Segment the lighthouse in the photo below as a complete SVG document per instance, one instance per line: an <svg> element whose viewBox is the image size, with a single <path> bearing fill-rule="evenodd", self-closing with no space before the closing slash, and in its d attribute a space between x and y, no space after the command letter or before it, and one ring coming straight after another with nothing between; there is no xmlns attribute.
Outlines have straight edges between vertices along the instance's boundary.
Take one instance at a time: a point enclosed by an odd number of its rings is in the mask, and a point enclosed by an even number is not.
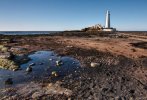
<svg viewBox="0 0 147 100"><path fill-rule="evenodd" d="M106 31L111 32L116 31L116 29L111 27L110 22L110 11L108 9L106 13L106 17L105 28L104 26L103 31Z"/></svg>
<svg viewBox="0 0 147 100"><path fill-rule="evenodd" d="M105 18L106 18L104 27L99 24L97 24L93 26L82 29L82 31L102 31L110 33L112 33L116 31L116 28L113 28L110 23L110 12L111 11L107 10Z"/></svg>
<svg viewBox="0 0 147 100"><path fill-rule="evenodd" d="M110 11L107 10L106 17L106 21L105 28L110 28Z"/></svg>

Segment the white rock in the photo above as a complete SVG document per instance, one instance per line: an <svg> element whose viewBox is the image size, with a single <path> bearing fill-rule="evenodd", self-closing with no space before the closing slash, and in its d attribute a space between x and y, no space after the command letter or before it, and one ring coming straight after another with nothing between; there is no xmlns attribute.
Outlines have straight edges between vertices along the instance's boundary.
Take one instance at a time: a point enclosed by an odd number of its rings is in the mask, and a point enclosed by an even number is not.
<svg viewBox="0 0 147 100"><path fill-rule="evenodd" d="M98 67L100 64L99 63L91 62L90 66L93 67Z"/></svg>
<svg viewBox="0 0 147 100"><path fill-rule="evenodd" d="M57 60L56 63L57 66L59 66L63 65L63 62L61 60Z"/></svg>
<svg viewBox="0 0 147 100"><path fill-rule="evenodd" d="M33 63L29 64L29 66L34 66L35 64L36 63Z"/></svg>
<svg viewBox="0 0 147 100"><path fill-rule="evenodd" d="M27 67L26 71L28 72L32 72L32 67L28 66L30 67Z"/></svg>

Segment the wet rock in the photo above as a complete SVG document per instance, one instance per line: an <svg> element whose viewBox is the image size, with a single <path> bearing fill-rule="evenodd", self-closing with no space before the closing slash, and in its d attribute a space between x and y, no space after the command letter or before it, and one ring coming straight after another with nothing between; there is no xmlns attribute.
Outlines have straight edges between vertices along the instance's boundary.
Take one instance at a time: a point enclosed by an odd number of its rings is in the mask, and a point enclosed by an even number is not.
<svg viewBox="0 0 147 100"><path fill-rule="evenodd" d="M39 65L43 65L43 62L42 62L40 63L39 64Z"/></svg>
<svg viewBox="0 0 147 100"><path fill-rule="evenodd" d="M91 62L90 66L93 67L97 67L101 65L99 63Z"/></svg>
<svg viewBox="0 0 147 100"><path fill-rule="evenodd" d="M14 58L17 63L22 64L26 63L31 60L30 59L28 56L29 55L24 54L20 54L18 55L14 57L16 58Z"/></svg>
<svg viewBox="0 0 147 100"><path fill-rule="evenodd" d="M59 74L55 71L54 71L50 74L53 76L57 77L58 75Z"/></svg>
<svg viewBox="0 0 147 100"><path fill-rule="evenodd" d="M147 84L145 87L144 85L144 89L147 90Z"/></svg>
<svg viewBox="0 0 147 100"><path fill-rule="evenodd" d="M50 61L54 60L50 58L49 61Z"/></svg>
<svg viewBox="0 0 147 100"><path fill-rule="evenodd" d="M35 66L35 63L31 63L31 64L28 65L30 66Z"/></svg>
<svg viewBox="0 0 147 100"><path fill-rule="evenodd" d="M20 69L18 69L13 69L13 71L16 71Z"/></svg>
<svg viewBox="0 0 147 100"><path fill-rule="evenodd" d="M5 85L9 85L13 84L12 78L8 78L5 82Z"/></svg>
<svg viewBox="0 0 147 100"><path fill-rule="evenodd" d="M138 51L137 50L133 48L131 50L134 52Z"/></svg>
<svg viewBox="0 0 147 100"><path fill-rule="evenodd" d="M57 60L56 62L56 66L60 66L64 64L63 63L61 60Z"/></svg>
<svg viewBox="0 0 147 100"><path fill-rule="evenodd" d="M26 71L28 72L32 72L32 67L30 66L28 67L27 67Z"/></svg>

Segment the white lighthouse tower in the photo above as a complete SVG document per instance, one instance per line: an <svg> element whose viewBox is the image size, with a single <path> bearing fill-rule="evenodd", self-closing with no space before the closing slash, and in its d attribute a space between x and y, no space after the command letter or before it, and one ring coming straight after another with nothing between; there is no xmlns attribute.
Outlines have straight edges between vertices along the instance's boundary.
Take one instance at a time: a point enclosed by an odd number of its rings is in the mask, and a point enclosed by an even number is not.
<svg viewBox="0 0 147 100"><path fill-rule="evenodd" d="M107 10L106 17L106 21L105 28L110 28L110 11Z"/></svg>
<svg viewBox="0 0 147 100"><path fill-rule="evenodd" d="M103 31L108 31L113 32L111 31L116 31L116 29L111 27L110 24L110 11L108 10L107 9L106 16L105 28L103 28Z"/></svg>

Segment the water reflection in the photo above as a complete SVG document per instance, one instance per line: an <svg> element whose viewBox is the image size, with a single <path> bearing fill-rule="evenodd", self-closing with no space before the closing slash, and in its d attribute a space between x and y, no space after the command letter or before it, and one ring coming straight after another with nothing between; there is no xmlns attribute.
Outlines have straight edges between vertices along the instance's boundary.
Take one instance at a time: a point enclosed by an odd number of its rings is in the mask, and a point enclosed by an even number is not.
<svg viewBox="0 0 147 100"><path fill-rule="evenodd" d="M73 73L74 71L79 69L80 68L80 64L79 61L73 58L69 57L61 57L57 56L54 52L50 51L38 51L33 53L29 55L28 55L31 60L28 62L20 66L22 70L15 71L15 72L8 70L0 69L0 88L6 87L5 86L4 82L9 78L12 78L14 85L25 82L27 82L31 81L35 79L42 79L42 78L51 76L53 73L53 72L59 75L60 76L65 76L65 75ZM27 67L28 67L31 66L32 68L32 72L26 72ZM58 62L59 64L56 63Z"/></svg>

